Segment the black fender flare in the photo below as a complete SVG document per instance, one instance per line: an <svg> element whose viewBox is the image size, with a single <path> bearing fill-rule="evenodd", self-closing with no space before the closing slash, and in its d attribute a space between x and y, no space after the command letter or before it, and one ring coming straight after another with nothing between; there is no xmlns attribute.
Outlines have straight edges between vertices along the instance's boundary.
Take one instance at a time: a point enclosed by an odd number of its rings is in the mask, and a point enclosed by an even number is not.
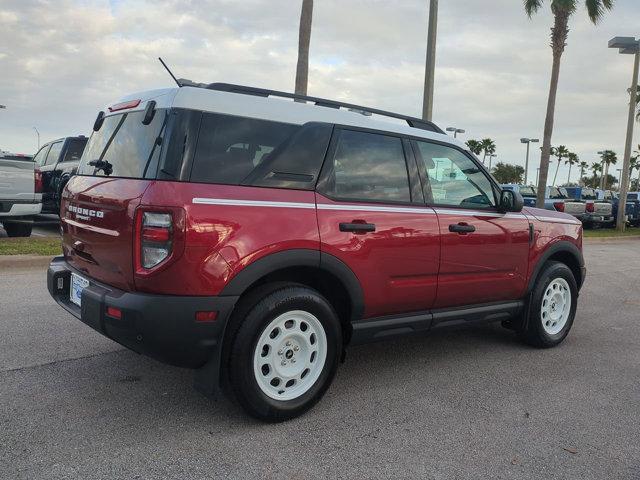
<svg viewBox="0 0 640 480"><path fill-rule="evenodd" d="M344 262L333 255L318 250L306 249L289 249L264 256L248 265L234 277L230 281L218 295L223 296L240 296L255 282L266 275L283 269L295 267L311 267L326 271L340 280L346 289L351 301L351 321L361 318L364 311L364 297L361 285L356 275Z"/></svg>
<svg viewBox="0 0 640 480"><path fill-rule="evenodd" d="M565 240L562 240L554 243L546 249L537 262L530 275L527 290L527 295L532 292L541 270L550 257L558 253L568 253L575 259L580 269L580 278L576 280L579 289L580 289L584 280L584 270L585 264L583 255L580 249L570 242Z"/></svg>

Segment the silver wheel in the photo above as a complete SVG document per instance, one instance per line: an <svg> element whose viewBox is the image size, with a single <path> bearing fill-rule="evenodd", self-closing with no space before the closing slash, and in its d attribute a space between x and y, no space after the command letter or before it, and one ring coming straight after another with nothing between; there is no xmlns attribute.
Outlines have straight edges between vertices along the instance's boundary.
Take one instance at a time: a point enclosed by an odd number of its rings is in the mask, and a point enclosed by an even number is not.
<svg viewBox="0 0 640 480"><path fill-rule="evenodd" d="M566 324L570 314L572 306L572 301L570 288L568 282L562 278L555 278L547 287L543 296L540 314L543 328L546 333L550 335L556 335L563 329Z"/></svg>
<svg viewBox="0 0 640 480"><path fill-rule="evenodd" d="M260 335L254 353L254 375L258 385L263 392L272 399L285 401L298 398L310 389L318 379L324 367L327 354L327 339L325 331L320 321L311 313L299 310L294 310L280 315L270 322Z"/></svg>

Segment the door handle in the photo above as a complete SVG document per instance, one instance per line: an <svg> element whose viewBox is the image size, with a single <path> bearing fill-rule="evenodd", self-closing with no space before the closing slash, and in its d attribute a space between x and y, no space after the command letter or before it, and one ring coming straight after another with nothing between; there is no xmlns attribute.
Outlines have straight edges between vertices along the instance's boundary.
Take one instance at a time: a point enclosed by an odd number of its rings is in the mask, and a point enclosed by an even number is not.
<svg viewBox="0 0 640 480"><path fill-rule="evenodd" d="M339 223L339 231L343 232L364 233L375 232L376 228L375 224L365 223L358 223L355 222L351 223Z"/></svg>
<svg viewBox="0 0 640 480"><path fill-rule="evenodd" d="M453 233L466 234L475 232L476 229L475 226L467 224L468 223L461 222L461 223L449 225L449 231Z"/></svg>

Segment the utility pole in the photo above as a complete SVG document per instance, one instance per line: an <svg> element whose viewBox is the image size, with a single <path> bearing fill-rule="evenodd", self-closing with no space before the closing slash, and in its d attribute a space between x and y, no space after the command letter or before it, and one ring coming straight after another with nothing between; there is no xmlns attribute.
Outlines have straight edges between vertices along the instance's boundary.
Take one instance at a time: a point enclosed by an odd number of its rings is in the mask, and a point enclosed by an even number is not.
<svg viewBox="0 0 640 480"><path fill-rule="evenodd" d="M432 121L433 115L434 73L435 71L436 51L437 27L438 5L438 0L430 0L430 4L428 26L428 34L426 58L423 104L423 109L422 118L428 121Z"/></svg>

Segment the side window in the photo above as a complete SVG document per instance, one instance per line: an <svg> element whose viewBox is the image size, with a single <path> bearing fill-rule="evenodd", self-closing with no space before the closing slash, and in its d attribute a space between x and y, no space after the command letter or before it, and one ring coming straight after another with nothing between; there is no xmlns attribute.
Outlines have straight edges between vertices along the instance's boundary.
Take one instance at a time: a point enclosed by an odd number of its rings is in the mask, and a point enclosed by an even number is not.
<svg viewBox="0 0 640 480"><path fill-rule="evenodd" d="M402 142L400 138L378 134L368 133L349 130L340 130L338 134L335 152L321 190L330 196L341 199L357 201L375 201L410 202L411 198L407 168Z"/></svg>
<svg viewBox="0 0 640 480"><path fill-rule="evenodd" d="M63 146L63 142L57 142L52 144L48 154L46 158L45 165L51 165L56 163L60 155Z"/></svg>
<svg viewBox="0 0 640 480"><path fill-rule="evenodd" d="M35 156L33 160L36 164L40 166L44 165L50 145L46 145L40 149Z"/></svg>
<svg viewBox="0 0 640 480"><path fill-rule="evenodd" d="M67 149L64 158L60 160L64 162L71 161L78 161L81 159L87 140L85 139L70 139L68 142Z"/></svg>
<svg viewBox="0 0 640 480"><path fill-rule="evenodd" d="M434 204L477 209L491 208L495 207L494 191L491 182L479 166L463 153L453 148L441 145L417 141L418 149L427 174Z"/></svg>
<svg viewBox="0 0 640 480"><path fill-rule="evenodd" d="M198 182L238 185L262 162L266 160L272 152L289 139L295 132L299 130L301 126L256 119L215 114L204 114L202 121L191 174L191 181Z"/></svg>

